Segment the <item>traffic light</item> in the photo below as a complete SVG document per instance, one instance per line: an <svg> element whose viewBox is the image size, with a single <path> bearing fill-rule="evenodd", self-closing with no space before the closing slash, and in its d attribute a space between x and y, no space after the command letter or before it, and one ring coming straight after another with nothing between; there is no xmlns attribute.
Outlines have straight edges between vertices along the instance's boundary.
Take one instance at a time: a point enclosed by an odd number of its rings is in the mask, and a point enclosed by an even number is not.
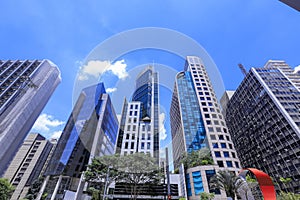
<svg viewBox="0 0 300 200"><path fill-rule="evenodd" d="M171 200L171 195L168 195L168 200Z"/></svg>

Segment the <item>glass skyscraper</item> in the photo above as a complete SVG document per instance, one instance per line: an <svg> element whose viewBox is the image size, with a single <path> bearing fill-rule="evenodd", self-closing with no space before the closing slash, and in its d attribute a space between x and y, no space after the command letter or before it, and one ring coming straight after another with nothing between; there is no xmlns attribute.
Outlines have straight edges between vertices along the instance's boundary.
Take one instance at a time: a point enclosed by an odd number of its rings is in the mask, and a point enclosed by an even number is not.
<svg viewBox="0 0 300 200"><path fill-rule="evenodd" d="M245 168L252 167L263 171L271 176L276 184L278 192L280 189L300 193L300 112L300 76L299 72L293 70L283 61L269 60L263 68L251 68L251 69L234 94L227 105L226 117L226 121L243 167ZM291 182L287 184L283 184L280 180L281 176L283 178L291 178Z"/></svg>
<svg viewBox="0 0 300 200"><path fill-rule="evenodd" d="M138 76L136 79L136 83L135 90L132 97L131 102L129 102L125 99L124 101L120 125L116 152L122 155L131 154L137 152L141 152L148 153L157 159L157 163L159 163L159 92L158 73L154 71L152 67L150 66L144 69Z"/></svg>
<svg viewBox="0 0 300 200"><path fill-rule="evenodd" d="M56 88L61 81L60 72L57 66L48 60L26 60L22 61L18 60L13 61L9 60L5 61L0 60L0 145L1 149L0 154L0 176L3 175L6 169L24 140L36 120Z"/></svg>
<svg viewBox="0 0 300 200"><path fill-rule="evenodd" d="M106 92L103 83L99 83L99 84L83 89L75 105L67 123L59 140L48 167L45 173L46 176L52 176L59 175L65 177L56 184L60 185L56 198L57 199L61 198L64 190L77 191L81 181L82 172L86 170L87 164L91 163L91 160L95 157L114 154L118 127L118 121L112 104L109 96Z"/></svg>
<svg viewBox="0 0 300 200"><path fill-rule="evenodd" d="M185 181L187 185L187 195L189 199L196 199L201 192L212 192L209 187L209 180L219 169L225 169L237 173L240 169L239 159L238 158L224 119L214 91L202 60L198 57L194 56L188 56L185 64L184 71L178 73L175 79L175 83L173 93L170 111L171 130L172 136L173 160L175 169L180 167L181 159L184 154L204 148L208 148L211 152L211 156L214 163L213 165L207 165L186 169L186 174ZM225 197L223 191L218 197Z"/></svg>

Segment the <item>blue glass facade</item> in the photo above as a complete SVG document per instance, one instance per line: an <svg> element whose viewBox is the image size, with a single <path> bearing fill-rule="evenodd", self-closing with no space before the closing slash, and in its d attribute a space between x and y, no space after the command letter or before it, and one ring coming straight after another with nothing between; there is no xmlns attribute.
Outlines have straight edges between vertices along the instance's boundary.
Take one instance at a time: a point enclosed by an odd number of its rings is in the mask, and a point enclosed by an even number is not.
<svg viewBox="0 0 300 200"><path fill-rule="evenodd" d="M194 185L194 191L196 195L200 194L200 193L204 192L203 184L202 180L201 173L200 171L195 171L197 172L192 172L193 179Z"/></svg>
<svg viewBox="0 0 300 200"><path fill-rule="evenodd" d="M179 95L181 110L182 120L186 145L186 151L189 152L195 151L207 146L206 141L206 134L204 125L200 109L192 79L191 75L189 71L185 71L178 76L177 77L178 97Z"/></svg>
<svg viewBox="0 0 300 200"><path fill-rule="evenodd" d="M118 128L118 121L109 97L105 90L103 83L99 83L99 84L83 89L78 99L71 115L60 138L48 168L46 174L62 174L74 177L80 177L80 172L84 171L91 155L96 156L114 154L114 145L115 147ZM95 149L94 146L98 148L91 153L91 149ZM99 129L99 122L101 128Z"/></svg>

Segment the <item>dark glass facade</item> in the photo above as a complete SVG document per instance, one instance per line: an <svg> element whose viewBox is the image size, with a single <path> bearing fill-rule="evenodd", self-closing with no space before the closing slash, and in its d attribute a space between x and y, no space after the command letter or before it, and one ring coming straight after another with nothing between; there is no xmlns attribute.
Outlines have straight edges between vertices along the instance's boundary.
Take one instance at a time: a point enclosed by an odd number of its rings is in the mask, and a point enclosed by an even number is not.
<svg viewBox="0 0 300 200"><path fill-rule="evenodd" d="M299 182L300 180L300 135L299 128L300 116L299 112L300 106L300 90L292 79L299 80L300 77L289 68L284 62L278 62L267 62L267 66L263 68L252 68L229 101L226 114L226 121L236 148L243 168L253 167L263 171L270 175L276 184L277 190L287 190L296 192L300 192ZM279 177L288 178L293 178L289 184L282 184ZM290 76L293 76L291 80Z"/></svg>
<svg viewBox="0 0 300 200"><path fill-rule="evenodd" d="M89 160L93 157L113 154L116 141L118 126L118 121L113 107L108 94L106 94L103 83L99 83L98 85L92 86L84 89L81 93L71 115L59 140L48 168L45 174L48 175L58 175L62 174L67 176L80 178L81 172L85 170Z"/></svg>

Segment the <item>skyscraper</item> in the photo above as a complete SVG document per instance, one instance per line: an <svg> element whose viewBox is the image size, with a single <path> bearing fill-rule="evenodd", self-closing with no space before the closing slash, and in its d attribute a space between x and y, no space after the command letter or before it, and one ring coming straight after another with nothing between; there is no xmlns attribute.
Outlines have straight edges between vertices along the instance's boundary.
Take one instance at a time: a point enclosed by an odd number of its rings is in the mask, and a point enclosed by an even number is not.
<svg viewBox="0 0 300 200"><path fill-rule="evenodd" d="M0 145L1 149L0 154L0 175L2 175L20 146L33 125L35 121L44 107L57 86L61 82L60 72L56 65L48 60L28 60L22 61L18 60L14 61L9 60L5 61L0 61L0 141Z"/></svg>
<svg viewBox="0 0 300 200"><path fill-rule="evenodd" d="M279 0L282 2L295 9L298 11L300 11L300 2L297 0Z"/></svg>
<svg viewBox="0 0 300 200"><path fill-rule="evenodd" d="M241 163L244 168L253 167L261 170L269 174L278 185L278 189L288 189L289 191L300 192L300 115L299 111L300 107L300 76L299 72L294 71L283 61L269 60L263 68L252 68L240 85L228 103L227 108L226 121L232 138L238 153ZM292 178L291 182L287 184L282 184L279 177L286 178Z"/></svg>
<svg viewBox="0 0 300 200"><path fill-rule="evenodd" d="M175 84L172 99L170 111L174 167L179 168L182 156L187 152L189 153L204 148L210 149L214 165L206 166L200 166L192 170L187 170L188 174L186 178L188 196L192 199L199 198L195 196L203 192L210 192L208 184L210 178L220 169L227 169L236 173L239 171L240 167L236 152L222 114L214 91L202 60L198 57L194 56L188 56L185 64L184 71L178 73L175 79Z"/></svg>
<svg viewBox="0 0 300 200"><path fill-rule="evenodd" d="M118 121L112 104L109 96L106 92L103 83L99 83L99 84L83 89L75 105L66 125L58 142L45 174L47 176L60 176L60 178L53 183L60 187L57 194L51 194L55 196L55 199L61 199L65 190L69 190L75 192L80 189L81 179L82 173L94 157L114 154L118 127ZM48 188L55 189L50 180L50 182ZM48 192L52 193L54 190Z"/></svg>
<svg viewBox="0 0 300 200"><path fill-rule="evenodd" d="M11 197L11 200L23 199L27 193L30 186L35 180L39 177L43 167L51 150L53 145L42 136L40 134L32 133L27 137L15 156L13 160L10 164L3 177L9 179L12 185L16 187L14 192Z"/></svg>
<svg viewBox="0 0 300 200"><path fill-rule="evenodd" d="M132 102L127 102L126 98L123 105L121 120L119 128L119 132L117 145L116 152L122 155L131 154L137 152L141 152L148 153L157 159L157 164L159 161L159 90L158 75L150 65L142 71L137 77L136 82L135 90L132 97Z"/></svg>

